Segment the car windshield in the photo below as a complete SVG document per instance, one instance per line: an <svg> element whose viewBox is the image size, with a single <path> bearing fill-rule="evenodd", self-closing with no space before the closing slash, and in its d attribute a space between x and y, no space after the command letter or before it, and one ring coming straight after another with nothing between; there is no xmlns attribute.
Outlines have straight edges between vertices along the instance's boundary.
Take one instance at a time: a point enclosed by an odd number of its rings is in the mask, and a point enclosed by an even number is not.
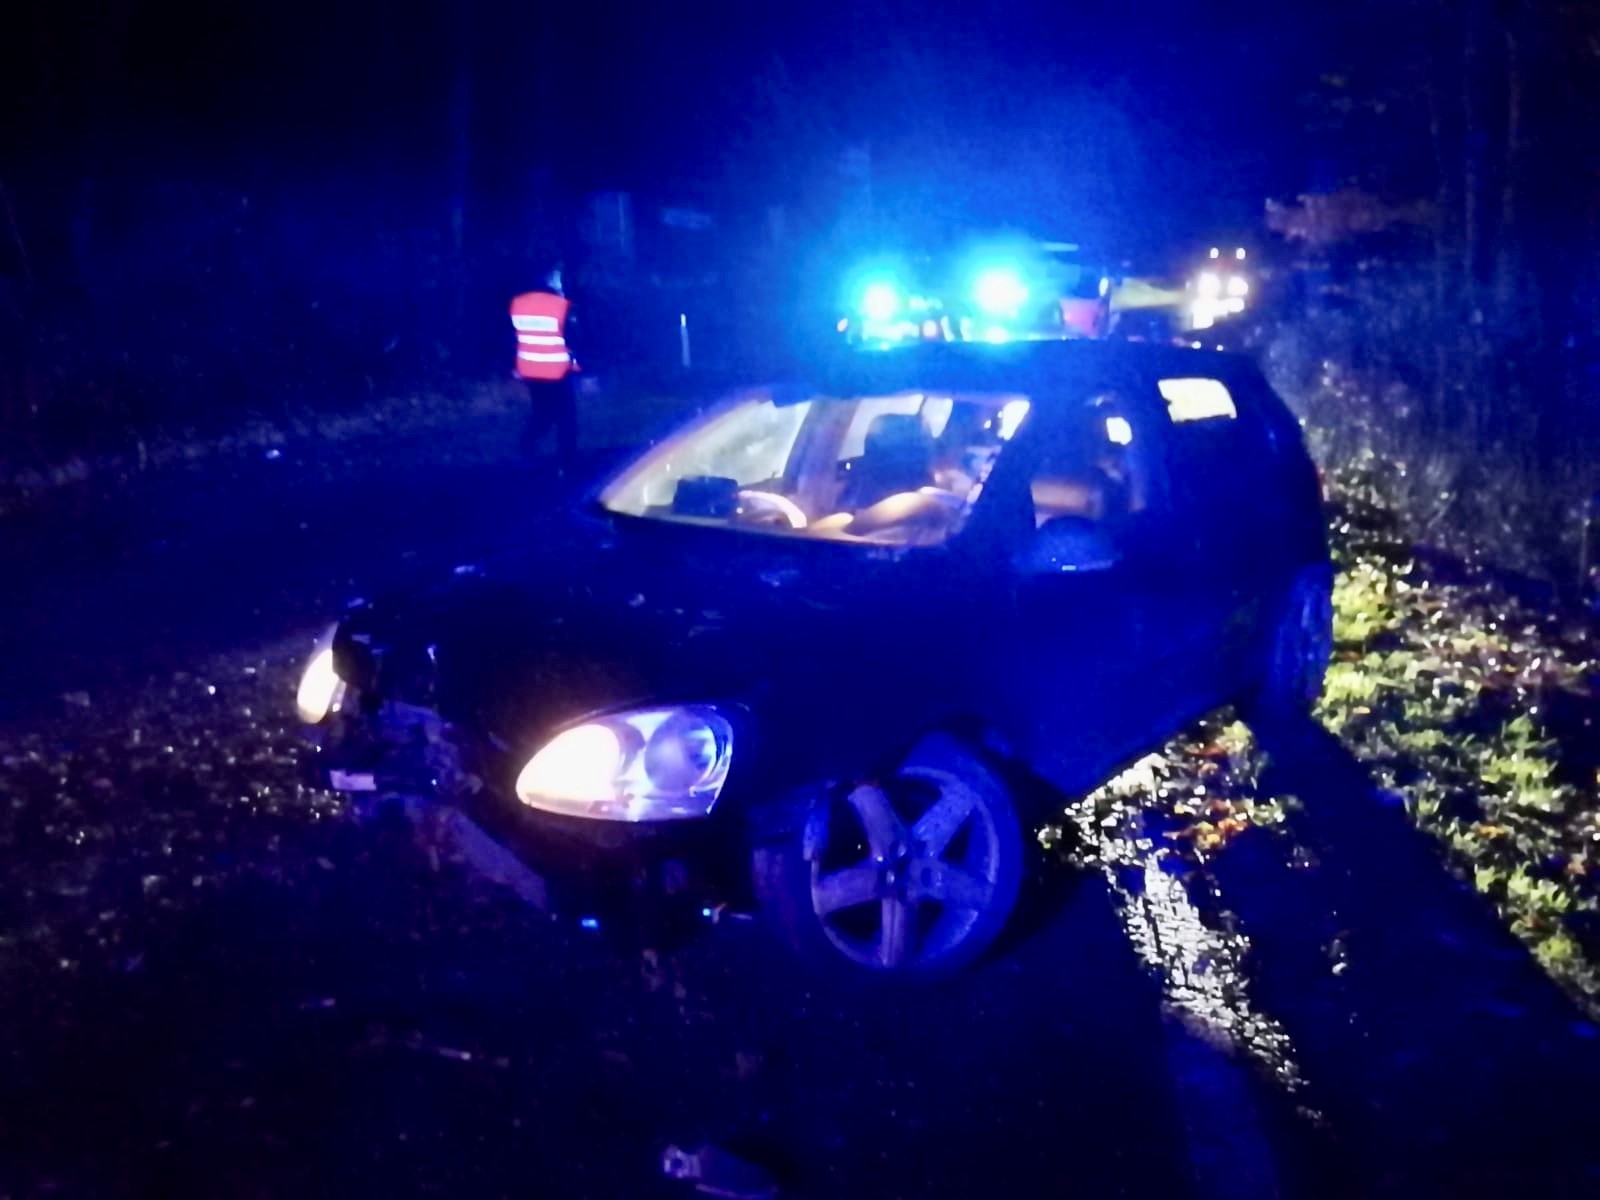
<svg viewBox="0 0 1600 1200"><path fill-rule="evenodd" d="M1026 398L1015 395L914 392L854 397L811 397L789 402L760 391L744 395L662 441L618 475L601 493L600 503L612 512L660 520L716 525L790 537L901 545L933 545L952 537L963 525L1002 449L1017 431L1030 409Z"/></svg>

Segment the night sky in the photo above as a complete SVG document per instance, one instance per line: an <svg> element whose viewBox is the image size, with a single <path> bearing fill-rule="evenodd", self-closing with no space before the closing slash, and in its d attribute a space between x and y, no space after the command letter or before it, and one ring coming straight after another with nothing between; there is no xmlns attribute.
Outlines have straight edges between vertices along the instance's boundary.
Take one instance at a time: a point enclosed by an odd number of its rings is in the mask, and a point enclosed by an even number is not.
<svg viewBox="0 0 1600 1200"><path fill-rule="evenodd" d="M382 171L430 188L465 143L472 185L491 198L541 170L569 195L611 186L716 205L798 203L807 180L832 170L845 146L870 146L875 200L891 216L1031 223L1042 234L1107 238L1138 247L1174 245L1256 225L1265 195L1292 193L1308 184L1295 99L1313 78L1325 40L1314 19L1256 0L1216 8L1180 3L952 5L873 0L840 7L707 3L642 7L608 0L555 5L499 0L401 5L286 0L270 5L200 4L190 0L103 0L88 11L37 0L9 6L14 31L0 39L5 107L4 150L26 160L48 156L133 172L171 161L187 170Z"/></svg>

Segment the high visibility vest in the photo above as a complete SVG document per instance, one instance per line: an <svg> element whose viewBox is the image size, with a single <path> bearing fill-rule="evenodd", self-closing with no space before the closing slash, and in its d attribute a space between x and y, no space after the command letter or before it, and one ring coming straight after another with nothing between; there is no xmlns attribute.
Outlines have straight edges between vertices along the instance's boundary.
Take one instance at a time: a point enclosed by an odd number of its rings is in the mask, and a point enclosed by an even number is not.
<svg viewBox="0 0 1600 1200"><path fill-rule="evenodd" d="M516 371L521 378L544 381L558 381L566 377L574 365L564 335L565 324L571 305L565 297L549 292L529 292L514 297L510 304L510 314L517 341Z"/></svg>

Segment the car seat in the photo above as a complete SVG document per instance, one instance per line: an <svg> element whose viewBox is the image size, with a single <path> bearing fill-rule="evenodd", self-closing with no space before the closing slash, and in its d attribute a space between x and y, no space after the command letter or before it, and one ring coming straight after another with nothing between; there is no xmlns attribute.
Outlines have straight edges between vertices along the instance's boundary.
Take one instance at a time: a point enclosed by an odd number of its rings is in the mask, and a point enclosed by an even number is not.
<svg viewBox="0 0 1600 1200"><path fill-rule="evenodd" d="M839 504L844 509L859 510L897 493L912 491L931 484L935 441L919 414L882 414L873 419L867 430L862 455L852 464Z"/></svg>
<svg viewBox="0 0 1600 1200"><path fill-rule="evenodd" d="M1101 473L1090 468L1067 475L1057 474L1036 476L1031 485L1036 520L1039 525L1057 517L1072 516L1094 521L1108 517L1111 504L1108 485L1110 481Z"/></svg>

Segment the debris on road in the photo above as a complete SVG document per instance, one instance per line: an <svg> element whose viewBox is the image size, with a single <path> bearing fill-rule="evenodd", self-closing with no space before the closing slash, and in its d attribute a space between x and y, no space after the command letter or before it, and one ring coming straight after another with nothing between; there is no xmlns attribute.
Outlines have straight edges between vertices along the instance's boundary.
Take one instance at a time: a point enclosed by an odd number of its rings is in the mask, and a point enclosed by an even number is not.
<svg viewBox="0 0 1600 1200"><path fill-rule="evenodd" d="M775 1200L778 1194L777 1186L770 1173L763 1168L714 1145L705 1145L691 1152L670 1144L662 1153L662 1173L671 1179L692 1183L697 1193L729 1200Z"/></svg>

